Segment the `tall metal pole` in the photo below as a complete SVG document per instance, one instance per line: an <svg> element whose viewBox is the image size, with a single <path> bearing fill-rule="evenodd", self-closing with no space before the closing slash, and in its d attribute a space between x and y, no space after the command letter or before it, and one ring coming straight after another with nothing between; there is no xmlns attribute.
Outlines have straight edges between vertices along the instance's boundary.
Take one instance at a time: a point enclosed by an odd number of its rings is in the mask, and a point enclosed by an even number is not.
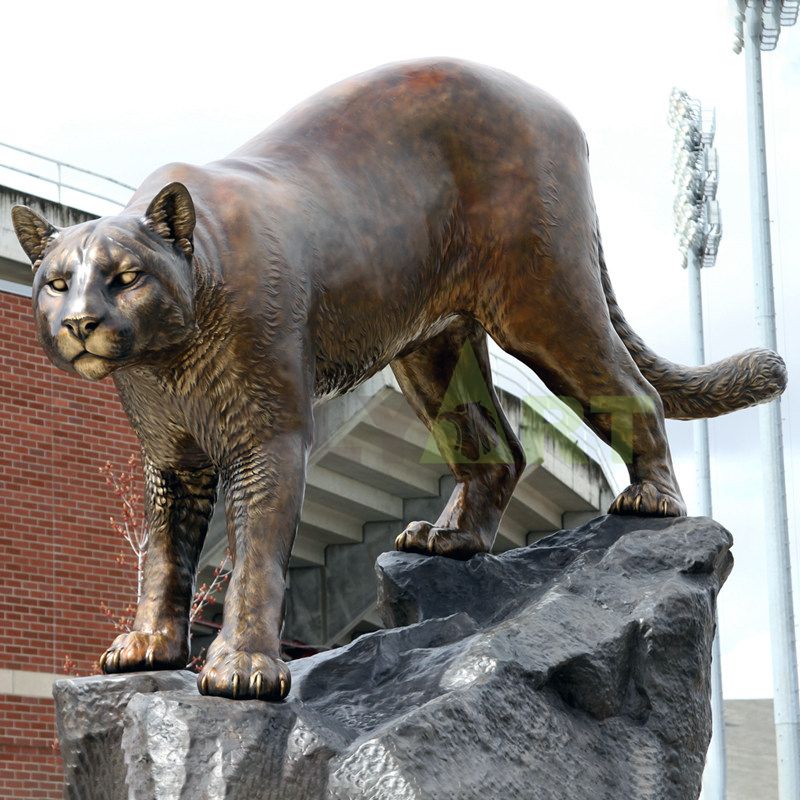
<svg viewBox="0 0 800 800"><path fill-rule="evenodd" d="M780 800L798 800L800 796L800 693L798 678L784 466L780 398L759 406L759 422L762 456L763 491L767 541L768 581L773 669L773 689ZM777 349L772 269L762 83L760 52L763 34L762 3L750 1L744 9L744 44L746 71L753 255L755 282L756 320L763 345L773 350Z"/></svg>
<svg viewBox="0 0 800 800"><path fill-rule="evenodd" d="M701 270L701 260L694 251L690 251L687 258L687 270L689 281L690 326L693 343L693 363L697 365L705 365L704 330L702 303ZM704 418L692 421L698 501L697 508L700 515L712 517L708 420Z"/></svg>
<svg viewBox="0 0 800 800"><path fill-rule="evenodd" d="M674 205L675 229L685 261L689 282L690 325L693 345L693 362L698 365L705 364L701 279L701 267L711 267L715 262L722 231L718 206L715 199L718 180L717 152L712 148L715 130L714 119L707 130L703 129L701 105L683 92L674 90L670 99L670 123L675 129L674 149L676 196ZM702 800L725 800L727 785L726 752L718 623L713 641L711 674L712 735L703 776ZM698 495L697 512L704 516L712 516L708 422L704 418L692 422Z"/></svg>
<svg viewBox="0 0 800 800"><path fill-rule="evenodd" d="M717 622L712 651L711 685L712 731L703 778L702 795L703 800L725 800L727 791L726 743L725 738L719 626ZM698 494L697 511L699 515L712 517L712 505L708 419L697 419L692 422L697 490ZM687 254L687 270L689 279L690 319L694 354L693 363L697 365L705 364L704 333L702 305L701 260L693 250Z"/></svg>

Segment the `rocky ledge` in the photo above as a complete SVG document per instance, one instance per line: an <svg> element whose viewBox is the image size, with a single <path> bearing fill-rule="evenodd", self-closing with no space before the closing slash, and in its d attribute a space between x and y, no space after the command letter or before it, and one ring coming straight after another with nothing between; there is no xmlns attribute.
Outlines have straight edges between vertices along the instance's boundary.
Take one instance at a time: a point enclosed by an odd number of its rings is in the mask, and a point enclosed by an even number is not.
<svg viewBox="0 0 800 800"><path fill-rule="evenodd" d="M384 553L377 562L379 604L389 629L360 637L349 646L291 663L293 689L285 703L243 702L199 696L191 672L166 672L60 680L54 690L65 773L65 797L75 800L268 800L511 800L689 800L698 796L710 729L709 676L716 596L732 565L730 534L711 519L651 519L608 516L498 556L479 556L465 562L398 553Z"/></svg>

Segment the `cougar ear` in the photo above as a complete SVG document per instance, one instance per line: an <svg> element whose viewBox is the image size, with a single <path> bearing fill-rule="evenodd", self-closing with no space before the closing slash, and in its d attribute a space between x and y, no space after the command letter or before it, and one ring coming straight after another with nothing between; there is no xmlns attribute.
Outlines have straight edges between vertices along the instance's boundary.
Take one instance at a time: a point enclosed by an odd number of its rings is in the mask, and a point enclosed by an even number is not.
<svg viewBox="0 0 800 800"><path fill-rule="evenodd" d="M40 265L46 248L54 236L58 234L59 230L43 217L25 205L14 205L11 213L13 226L20 244L30 260L32 265L32 271L36 271Z"/></svg>
<svg viewBox="0 0 800 800"><path fill-rule="evenodd" d="M188 190L181 182L173 182L161 189L151 202L145 214L144 219L145 224L167 241L176 245L190 257L193 252L192 238L196 221L194 205Z"/></svg>

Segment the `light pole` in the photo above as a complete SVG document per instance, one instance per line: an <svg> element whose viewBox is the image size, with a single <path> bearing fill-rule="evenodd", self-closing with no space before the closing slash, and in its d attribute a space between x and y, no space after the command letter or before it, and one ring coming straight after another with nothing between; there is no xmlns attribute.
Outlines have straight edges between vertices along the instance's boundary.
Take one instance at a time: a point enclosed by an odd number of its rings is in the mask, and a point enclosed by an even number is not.
<svg viewBox="0 0 800 800"><path fill-rule="evenodd" d="M797 661L786 497L780 400L776 399L759 407L759 424L762 449L763 495L765 501L774 704L780 800L797 800L800 796L800 691L798 687ZM797 22L799 0L732 0L735 29L734 52L745 52L753 255L755 283L756 319L762 342L768 348L777 350L769 214L760 51L775 49L782 27Z"/></svg>
<svg viewBox="0 0 800 800"><path fill-rule="evenodd" d="M669 121L675 132L673 147L674 183L677 189L674 204L675 232L689 278L690 318L694 352L694 364L705 364L701 283L701 268L714 266L722 231L716 194L718 181L718 160L716 150L712 147L715 131L715 119L712 113L709 125L704 131L701 104L675 88L670 98ZM718 623L713 645L711 678L712 700L712 732L703 779L703 800L726 800L726 753ZM708 423L706 419L692 421L698 494L698 513L704 516L712 516Z"/></svg>

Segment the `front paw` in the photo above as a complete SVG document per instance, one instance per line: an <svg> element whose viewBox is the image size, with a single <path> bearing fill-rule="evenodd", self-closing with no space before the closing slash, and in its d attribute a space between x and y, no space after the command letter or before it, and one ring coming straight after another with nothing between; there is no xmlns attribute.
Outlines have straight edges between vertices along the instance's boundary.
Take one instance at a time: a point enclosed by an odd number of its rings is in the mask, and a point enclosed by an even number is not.
<svg viewBox="0 0 800 800"><path fill-rule="evenodd" d="M257 699L271 701L281 701L288 695L291 684L291 675L287 665L278 658L257 652L247 652L230 648L226 643L218 638L211 646L205 665L198 677L198 688L202 694L220 696L235 699Z"/></svg>
<svg viewBox="0 0 800 800"><path fill-rule="evenodd" d="M151 633L132 631L118 636L101 657L99 663L102 670L105 674L144 670L171 669L181 669L185 667L189 658L188 643L180 642L180 637L160 631Z"/></svg>

